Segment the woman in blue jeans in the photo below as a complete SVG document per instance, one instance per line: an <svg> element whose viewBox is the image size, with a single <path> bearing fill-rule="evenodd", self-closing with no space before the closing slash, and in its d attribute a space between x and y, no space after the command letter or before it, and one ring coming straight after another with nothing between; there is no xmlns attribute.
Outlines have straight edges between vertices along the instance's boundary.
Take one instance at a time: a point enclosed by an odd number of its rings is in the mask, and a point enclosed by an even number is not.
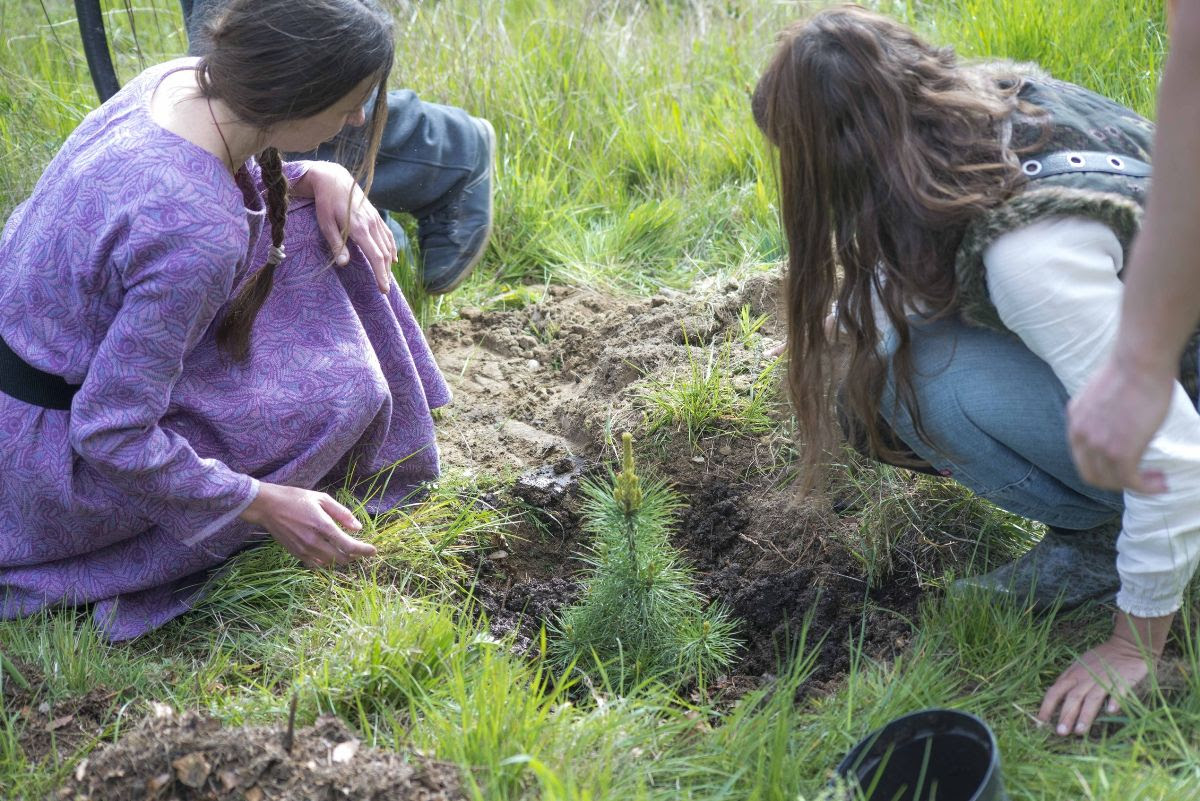
<svg viewBox="0 0 1200 801"><path fill-rule="evenodd" d="M1047 691L1038 716L1062 734L1085 734L1101 709L1115 712L1122 697L1151 671L1200 555L1200 417L1184 385L1195 388L1195 356L1185 359L1166 422L1148 449L1146 466L1169 477L1170 491L1155 495L1106 491L1086 485L1071 462L1066 433L1066 405L1111 349L1116 335L1125 257L1139 224L1149 177L1150 122L1111 100L1017 64L962 64L951 49L932 46L887 17L856 7L834 7L788 29L754 93L755 119L778 151L782 221L789 244L785 300L788 310L788 378L810 483L835 442L834 405L851 436L876 458L952 477L1002 507L1049 525L1044 541L1014 564L958 583L1029 600L1039 612L1115 595L1118 610L1111 638L1080 657ZM844 376L833 377L834 344L849 351Z"/></svg>

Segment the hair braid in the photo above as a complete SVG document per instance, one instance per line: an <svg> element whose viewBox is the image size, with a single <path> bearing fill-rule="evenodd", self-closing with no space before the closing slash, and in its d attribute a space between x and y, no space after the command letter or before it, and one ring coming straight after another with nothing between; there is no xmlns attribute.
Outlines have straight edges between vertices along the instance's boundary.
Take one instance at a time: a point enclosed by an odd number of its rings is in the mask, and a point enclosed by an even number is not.
<svg viewBox="0 0 1200 801"><path fill-rule="evenodd" d="M274 273L280 259L271 255L263 267L246 280L218 328L217 339L219 346L237 361L243 361L249 356L251 335L254 321L272 288ZM288 207L288 183L283 173L281 156L276 148L268 147L258 156L263 182L267 190L266 209L273 247L282 250Z"/></svg>

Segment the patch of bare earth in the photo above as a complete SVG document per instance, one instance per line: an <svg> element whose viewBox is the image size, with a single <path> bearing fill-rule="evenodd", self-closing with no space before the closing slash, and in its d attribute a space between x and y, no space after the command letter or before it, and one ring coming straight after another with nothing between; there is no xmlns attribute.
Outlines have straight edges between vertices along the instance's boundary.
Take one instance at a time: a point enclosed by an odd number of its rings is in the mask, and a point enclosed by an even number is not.
<svg viewBox="0 0 1200 801"><path fill-rule="evenodd" d="M76 767L70 781L58 791L58 798L76 801L126 801L130 799L192 801L288 799L292 801L333 801L338 798L365 801L448 801L466 798L459 785L459 768L415 755L366 747L335 717L320 717L313 726L295 729L290 748L284 743L284 726L223 727L213 719L190 713L178 717L165 712L148 718L117 742L100 747Z"/></svg>
<svg viewBox="0 0 1200 801"><path fill-rule="evenodd" d="M587 290L552 287L543 302L515 310L464 310L462 318L436 326L429 337L456 396L438 427L445 469L515 476L505 502L523 513L515 535L494 558L480 560L480 584L473 590L496 633L517 632L519 648L534 648L539 628L576 597L586 538L579 528L579 477L599 474L613 463L612 439L624 429L639 437L640 472L652 472L666 479L686 500L674 540L698 572L701 590L733 611L745 646L737 665L718 685L736 696L770 678L794 648L806 617L811 618L809 644L821 643L816 671L806 690L810 692L839 679L849 667L849 643L861 636L868 655L888 658L907 643L920 589L915 570L902 570L882 587L870 589L860 566L842 544L859 523L832 512L830 503L800 501L788 481L794 454L784 433L744 434L734 423L708 430L693 444L682 431L645 436L645 392L725 353L735 386L744 386L771 363L764 351L784 336L775 307L778 277L763 274L744 281L641 299L616 298ZM771 315L755 337L743 337L739 315L748 306L749 318Z"/></svg>
<svg viewBox="0 0 1200 801"><path fill-rule="evenodd" d="M44 679L40 671L30 664L21 662L14 665L29 686L25 688L9 676L5 677L2 702L9 713L14 714L18 731L18 744L30 764L55 764L70 758L102 737L107 727L114 721L123 702L119 692L102 686L94 687L82 695L50 700L43 691Z"/></svg>

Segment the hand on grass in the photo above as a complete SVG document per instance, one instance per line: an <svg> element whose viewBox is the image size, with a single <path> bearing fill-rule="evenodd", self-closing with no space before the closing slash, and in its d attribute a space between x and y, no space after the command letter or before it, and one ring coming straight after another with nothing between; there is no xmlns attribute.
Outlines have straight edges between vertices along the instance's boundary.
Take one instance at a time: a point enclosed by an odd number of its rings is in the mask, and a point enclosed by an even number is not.
<svg viewBox="0 0 1200 801"><path fill-rule="evenodd" d="M343 166L330 162L314 162L292 188L295 195L314 197L318 226L335 256L335 263L342 267L349 262L350 254L348 244L343 241L342 232L347 230L348 240L360 248L372 270L380 291L386 293L392 280L391 267L397 256L397 246L391 231L379 213L369 201L353 177Z"/></svg>
<svg viewBox="0 0 1200 801"><path fill-rule="evenodd" d="M1173 372L1158 375L1123 364L1115 354L1100 368L1068 406L1069 439L1073 458L1083 479L1091 485L1112 490L1128 488L1138 492L1153 494L1167 491L1166 479L1161 471L1139 471L1138 466L1150 441L1164 420L1174 391L1175 379Z"/></svg>
<svg viewBox="0 0 1200 801"><path fill-rule="evenodd" d="M839 331L839 324L836 310L829 313L824 321L824 329L826 337L831 341L837 338ZM776 358L785 355L789 346L786 341L766 350L765 355L768 358Z"/></svg>
<svg viewBox="0 0 1200 801"><path fill-rule="evenodd" d="M1055 732L1061 736L1087 734L1101 709L1109 715L1119 711L1121 701L1149 675L1161 653L1173 615L1157 618L1136 618L1119 612L1113 634L1107 641L1085 653L1068 668L1048 690L1038 713L1038 720L1050 724L1058 710Z"/></svg>
<svg viewBox="0 0 1200 801"><path fill-rule="evenodd" d="M245 521L263 528L290 553L308 567L313 568L344 564L361 557L375 555L376 548L346 534L342 526L356 532L362 527L351 511L325 493L263 482L255 499L240 516Z"/></svg>

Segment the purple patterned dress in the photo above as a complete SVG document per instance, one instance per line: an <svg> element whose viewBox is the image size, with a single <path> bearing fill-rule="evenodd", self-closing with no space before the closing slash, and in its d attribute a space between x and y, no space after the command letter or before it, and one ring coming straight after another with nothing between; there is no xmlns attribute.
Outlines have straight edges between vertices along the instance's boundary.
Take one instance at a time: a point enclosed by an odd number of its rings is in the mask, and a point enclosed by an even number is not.
<svg viewBox="0 0 1200 801"><path fill-rule="evenodd" d="M333 268L309 201L294 202L287 224L286 257L254 326L250 359L234 364L215 348L215 322L245 276L264 263L269 237L261 236L265 191L253 160L233 179L216 157L153 123L148 108L151 93L168 71L192 63L180 61L151 68L83 121L49 166L29 199L15 210L0 237L0 337L28 364L81 385L68 412L30 405L0 393L0 618L24 615L54 604L91 604L96 623L113 640L132 638L188 610L203 579L235 552L265 536L238 520L262 480L307 488L322 487L391 468L385 490L375 481L374 509L397 504L419 483L437 475L438 458L430 409L448 403L449 392L413 315L395 286L383 296L360 253L345 268ZM303 163L284 166L291 179L303 173Z"/></svg>

